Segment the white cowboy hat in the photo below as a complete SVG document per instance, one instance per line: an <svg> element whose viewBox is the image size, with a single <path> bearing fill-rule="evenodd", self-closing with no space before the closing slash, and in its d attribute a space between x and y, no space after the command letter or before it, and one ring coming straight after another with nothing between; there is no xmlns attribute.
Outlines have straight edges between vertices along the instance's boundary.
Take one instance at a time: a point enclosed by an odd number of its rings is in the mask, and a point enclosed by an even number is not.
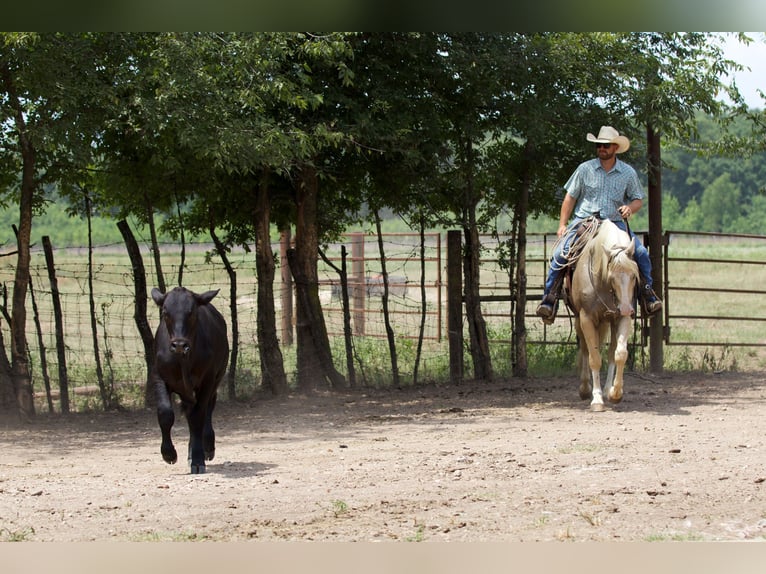
<svg viewBox="0 0 766 574"><path fill-rule="evenodd" d="M619 135L617 130L610 126L601 126L598 136L594 136L592 133L588 133L586 138L588 142L617 144L618 148L615 153L622 153L626 151L630 148L630 142L627 137Z"/></svg>

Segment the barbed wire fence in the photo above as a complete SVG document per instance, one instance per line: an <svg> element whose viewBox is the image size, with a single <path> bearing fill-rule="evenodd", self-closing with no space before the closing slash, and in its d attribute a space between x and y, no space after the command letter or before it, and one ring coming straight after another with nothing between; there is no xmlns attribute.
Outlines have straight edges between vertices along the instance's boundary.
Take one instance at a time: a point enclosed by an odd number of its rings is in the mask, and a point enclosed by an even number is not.
<svg viewBox="0 0 766 574"><path fill-rule="evenodd" d="M57 247L53 244L53 258L63 326L63 353L57 346L51 282L42 246L36 245L31 248L30 282L31 292L28 301L27 341L34 389L39 404L45 409L47 386L55 403L59 398L60 366L59 356L64 356L70 399L77 399L79 408L98 408L100 402L91 321L87 247ZM142 397L147 375L143 344L135 322L133 270L124 244L118 243L94 247L92 277L99 353L108 385L132 396L135 404ZM356 295L351 301L357 360L367 361L363 372L369 377L368 384L382 384L386 365L380 352L364 350L375 347L385 334L381 302L383 293L377 237L358 232L324 248L328 258L340 261L341 245L351 245L349 288ZM421 248L418 234L393 234L384 238L389 279L389 308L396 337L405 347L418 336L422 309L421 276ZM236 380L238 394L256 391L261 382L256 331L257 285L254 253L236 248L227 256L236 273L239 341ZM441 235L429 234L425 245L427 268L423 289L428 308L421 371L424 378L439 376L444 364L442 311L444 294L441 277ZM220 258L214 252L212 243L188 243L185 247L183 285L196 292L221 289L214 302L231 327L229 277ZM346 362L342 343L343 321L339 277L333 268L319 260L320 298L339 367ZM168 289L176 284L181 262L181 245L163 243L160 247L163 272ZM12 292L16 258L0 256L0 280L8 293ZM141 245L148 291L158 283L149 247ZM294 352L290 345L283 350L289 380L295 377ZM275 284L277 325L283 324L282 288ZM147 318L153 331L156 327L160 313L149 299ZM8 342L9 326L3 321L3 334ZM410 359L406 352L400 358L404 364ZM34 297L34 311L28 302ZM402 372L411 372L411 367L405 366ZM272 248L279 253L278 242ZM292 339L283 333L283 341Z"/></svg>
<svg viewBox="0 0 766 574"><path fill-rule="evenodd" d="M762 261L751 254L759 251L766 237L695 237L689 242L674 240L665 276L670 287L690 292L683 300L665 300L680 312L667 312L673 328L668 344L725 350L763 344L756 316L752 328L722 331L716 325L740 315L751 317L747 310L762 291L743 286L732 295L730 266L749 269L735 277L751 285L761 282ZM51 283L42 245L31 246L31 291L27 301L27 338L33 385L40 410L48 410L46 391L50 387L51 403L57 403L60 380L60 355L65 359L69 398L78 398L77 408L99 408L100 402L90 313L87 248L57 247L53 245L53 256L63 323L63 348L57 345ZM415 349L425 308L424 342L418 371L419 381L449 381L446 303L446 233L427 233L423 245L418 233L383 234L389 289L390 320L397 339L400 373L406 382L414 371ZM343 313L338 272L343 247L348 251L349 289L355 361L360 365L361 385L385 385L390 382L390 363L384 339L386 334L382 305L383 286L377 236L360 232L347 234L339 241L322 247L331 265L319 260L319 293L337 366L343 373L346 362ZM135 291L132 266L124 243L94 247L92 270L97 336L104 377L109 385L119 390L123 404L142 404L147 373L143 345L134 318ZM257 391L261 384L257 334L257 284L254 253L236 248L227 256L236 273L239 340L235 386L238 397ZM504 237L482 236L481 294L483 315L487 322L493 356L512 361L510 284L508 272L499 255ZM546 326L534 319L534 310L542 290L550 249L556 235L529 235L527 245L527 339L534 347L575 345L574 328L564 312L554 325ZM210 242L185 245L184 286L196 292L221 289L214 302L231 327L229 275ZM283 325L281 341L289 383L295 380L295 348L291 343L294 320L286 298L292 296L292 287L278 281L275 290L276 325ZM176 286L181 262L181 245L168 243L160 245L163 272L168 287ZM14 278L16 258L9 247L0 256L0 276L7 318ZM142 248L148 290L158 284L152 254L144 241ZM149 298L147 318L154 331L160 313ZM693 247L708 241L716 253L699 258ZM749 363L760 364L762 353L747 349ZM9 325L3 320L0 325L5 342L10 341ZM285 246L275 242L272 248L276 254ZM703 299L692 295L704 288L706 294ZM714 297L725 298L725 304L714 304ZM695 258L686 260L688 249Z"/></svg>

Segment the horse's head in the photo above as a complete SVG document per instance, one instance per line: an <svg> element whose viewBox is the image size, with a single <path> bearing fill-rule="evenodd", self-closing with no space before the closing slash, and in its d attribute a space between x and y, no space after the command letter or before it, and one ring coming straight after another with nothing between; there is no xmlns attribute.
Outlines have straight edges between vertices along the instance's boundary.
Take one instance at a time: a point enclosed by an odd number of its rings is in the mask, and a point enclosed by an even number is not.
<svg viewBox="0 0 766 574"><path fill-rule="evenodd" d="M633 257L635 248L634 243L631 239L627 245L614 245L610 247L603 246L608 256L607 274L609 286L614 297L615 305L620 316L633 316L635 312L634 307L635 289L639 276L638 267Z"/></svg>

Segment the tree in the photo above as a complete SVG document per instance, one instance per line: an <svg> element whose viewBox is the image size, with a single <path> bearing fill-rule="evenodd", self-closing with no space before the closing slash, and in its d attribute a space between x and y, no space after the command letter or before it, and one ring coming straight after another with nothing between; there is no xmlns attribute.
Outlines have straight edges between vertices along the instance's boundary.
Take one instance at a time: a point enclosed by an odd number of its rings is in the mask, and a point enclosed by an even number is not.
<svg viewBox="0 0 766 574"><path fill-rule="evenodd" d="M80 95L88 89L89 84L84 73L85 63L89 61L92 36L87 34L49 34L1 33L0 41L0 146L4 151L2 181L13 176L13 184L1 191L11 196L19 208L18 231L18 252L12 299L11 324L11 375L19 412L25 417L34 416L34 405L25 331L26 323L26 299L29 276L31 231L34 213L42 209L46 200L44 184L58 180L62 174L91 157L93 139L87 131L88 123L82 119L85 114L79 106L82 102Z"/></svg>
<svg viewBox="0 0 766 574"><path fill-rule="evenodd" d="M661 146L661 138L681 138L691 136L696 128L694 117L700 111L724 122L728 121L727 107L716 97L723 89L741 111L745 106L736 86L723 85L720 78L739 65L724 58L716 35L705 33L630 33L614 35L612 60L605 62L606 69L612 69L615 89L602 94L607 106L622 112L646 132L649 224L649 247L654 283L662 285ZM650 365L653 371L662 371L662 317L655 314L650 323Z"/></svg>

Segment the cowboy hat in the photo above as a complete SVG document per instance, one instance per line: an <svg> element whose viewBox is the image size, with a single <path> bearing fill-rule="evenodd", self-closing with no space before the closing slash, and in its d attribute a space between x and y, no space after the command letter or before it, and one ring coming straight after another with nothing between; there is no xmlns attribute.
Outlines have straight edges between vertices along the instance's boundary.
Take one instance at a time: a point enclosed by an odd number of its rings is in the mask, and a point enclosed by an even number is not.
<svg viewBox="0 0 766 574"><path fill-rule="evenodd" d="M630 142L627 137L619 135L617 130L610 126L601 126L598 136L594 136L592 133L588 133L586 138L588 142L601 143L617 144L618 148L615 153L622 153L626 151L630 148Z"/></svg>

